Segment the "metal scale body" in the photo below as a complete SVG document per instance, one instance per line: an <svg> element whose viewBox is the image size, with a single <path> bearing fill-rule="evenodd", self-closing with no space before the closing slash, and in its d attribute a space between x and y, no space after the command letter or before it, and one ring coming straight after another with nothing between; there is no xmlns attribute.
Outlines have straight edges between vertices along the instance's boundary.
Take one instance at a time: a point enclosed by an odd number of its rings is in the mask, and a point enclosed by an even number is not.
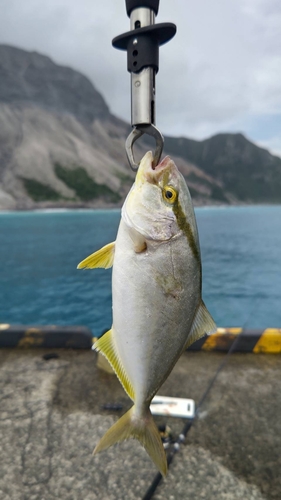
<svg viewBox="0 0 281 500"><path fill-rule="evenodd" d="M154 156L154 167L158 164L162 153L164 141L162 134L155 126L155 78L159 68L159 46L169 41L176 34L176 26L172 23L165 23L155 24L155 18L158 12L159 4L159 0L126 0L126 5L127 13L130 18L130 31L118 36L113 39L112 43L115 48L127 51L127 68L131 75L131 124L133 129L126 141L126 152L131 168L135 171L139 168L135 160L133 152L133 146L136 140L144 134L150 135L154 137L156 145Z"/></svg>

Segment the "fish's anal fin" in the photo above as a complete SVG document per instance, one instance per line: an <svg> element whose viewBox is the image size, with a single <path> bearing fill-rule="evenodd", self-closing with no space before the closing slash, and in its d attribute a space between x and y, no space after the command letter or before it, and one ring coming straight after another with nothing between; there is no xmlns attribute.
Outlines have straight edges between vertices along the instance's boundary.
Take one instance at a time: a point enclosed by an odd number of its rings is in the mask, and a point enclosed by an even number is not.
<svg viewBox="0 0 281 500"><path fill-rule="evenodd" d="M201 300L200 304L196 312L193 322L192 327L187 339L184 349L186 349L197 340L206 334L214 333L217 329L216 325L214 321L206 307L203 301Z"/></svg>
<svg viewBox="0 0 281 500"><path fill-rule="evenodd" d="M107 269L112 267L114 259L115 245L115 241L106 245L100 249L89 256L78 264L77 269L82 269L89 268L87 269L99 268L103 268Z"/></svg>
<svg viewBox="0 0 281 500"><path fill-rule="evenodd" d="M105 434L101 439L94 450L94 454L106 449L118 442L133 438L138 439L149 455L152 460L163 476L167 475L167 463L166 454L161 439L160 434L154 422L149 407L143 417L136 417L134 414L134 405L130 410L121 417Z"/></svg>
<svg viewBox="0 0 281 500"><path fill-rule="evenodd" d="M134 401L135 398L134 389L126 373L115 347L113 335L113 331L112 329L108 331L94 343L93 348L97 351L102 353L106 358L114 370L124 389L130 398Z"/></svg>

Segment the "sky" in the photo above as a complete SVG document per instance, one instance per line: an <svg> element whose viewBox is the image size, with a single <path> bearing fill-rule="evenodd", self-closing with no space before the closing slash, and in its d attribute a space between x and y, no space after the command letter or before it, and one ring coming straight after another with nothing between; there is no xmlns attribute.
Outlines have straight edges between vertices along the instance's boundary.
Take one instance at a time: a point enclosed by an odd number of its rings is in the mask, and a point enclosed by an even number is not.
<svg viewBox="0 0 281 500"><path fill-rule="evenodd" d="M173 22L178 26L175 38L160 48L160 63L156 81L156 125L164 135L181 136L201 140L220 132L241 132L249 139L281 157L281 1L277 0L161 0L156 22ZM111 42L114 37L129 30L130 26L125 7L125 0L49 0L43 3L36 0L0 0L1 9L0 24L0 42L28 50L34 50L51 57L56 63L72 67L90 78L96 89L102 93L112 113L130 122L130 76L127 70L126 53L113 48Z"/></svg>

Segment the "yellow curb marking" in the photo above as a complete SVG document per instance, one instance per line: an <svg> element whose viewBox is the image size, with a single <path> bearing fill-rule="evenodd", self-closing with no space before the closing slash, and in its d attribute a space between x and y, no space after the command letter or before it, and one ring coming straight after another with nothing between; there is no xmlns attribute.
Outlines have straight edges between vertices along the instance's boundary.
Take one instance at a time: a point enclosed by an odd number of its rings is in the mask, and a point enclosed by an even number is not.
<svg viewBox="0 0 281 500"><path fill-rule="evenodd" d="M241 327L238 328L218 328L216 333L212 334L206 338L206 339L201 349L203 350L210 351L214 350L219 346L225 346L226 343L228 343L228 340L234 340L238 334L239 335L242 331Z"/></svg>
<svg viewBox="0 0 281 500"><path fill-rule="evenodd" d="M281 329L271 328L267 328L269 329L264 330L260 338L255 346L253 350L254 353L273 353L277 354L281 353Z"/></svg>
<svg viewBox="0 0 281 500"><path fill-rule="evenodd" d="M22 348L26 348L30 347L39 346L44 342L44 335L42 331L40 329L36 328L28 328L24 333L24 335L18 343L17 347Z"/></svg>

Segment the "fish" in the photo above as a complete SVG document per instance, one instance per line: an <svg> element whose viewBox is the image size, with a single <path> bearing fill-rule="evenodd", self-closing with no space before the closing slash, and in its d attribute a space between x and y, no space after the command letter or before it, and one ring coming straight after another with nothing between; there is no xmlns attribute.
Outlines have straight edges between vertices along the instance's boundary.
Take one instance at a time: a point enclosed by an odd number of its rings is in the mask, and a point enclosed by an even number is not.
<svg viewBox="0 0 281 500"><path fill-rule="evenodd" d="M192 201L186 182L173 160L168 155L154 169L152 152L148 151L142 159L133 185L123 205L116 241L108 244L82 261L77 268L112 268L113 323L111 329L96 341L93 348L107 358L128 395L133 402L133 406L105 433L95 448L94 454L107 449L112 445L132 437L139 441L163 476L167 474L166 454L156 425L150 411L151 401L171 371L184 350L195 341L206 334L216 331L216 326L202 299L202 268L198 233Z"/></svg>

